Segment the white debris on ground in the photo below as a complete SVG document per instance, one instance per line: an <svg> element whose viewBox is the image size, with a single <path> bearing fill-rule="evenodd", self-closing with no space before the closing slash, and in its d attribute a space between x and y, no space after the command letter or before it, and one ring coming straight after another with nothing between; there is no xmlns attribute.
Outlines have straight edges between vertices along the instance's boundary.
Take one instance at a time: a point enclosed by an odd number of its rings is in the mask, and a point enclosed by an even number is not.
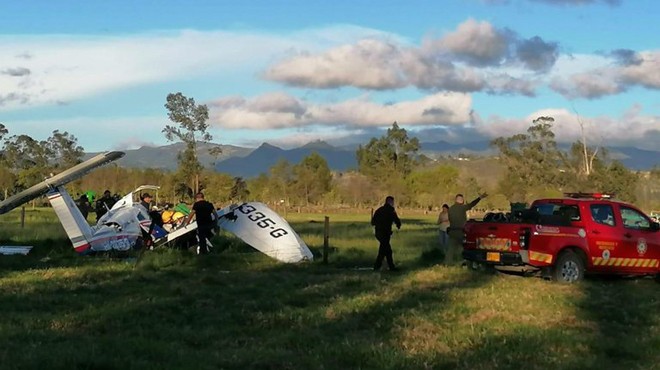
<svg viewBox="0 0 660 370"><path fill-rule="evenodd" d="M18 254L27 255L33 247L31 246L0 246L0 254L5 255L14 255Z"/></svg>

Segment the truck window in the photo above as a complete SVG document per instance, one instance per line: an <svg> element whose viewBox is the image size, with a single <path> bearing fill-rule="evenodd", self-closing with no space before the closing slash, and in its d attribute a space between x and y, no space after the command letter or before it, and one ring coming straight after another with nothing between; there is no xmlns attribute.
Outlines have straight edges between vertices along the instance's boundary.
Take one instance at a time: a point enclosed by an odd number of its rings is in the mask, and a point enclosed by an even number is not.
<svg viewBox="0 0 660 370"><path fill-rule="evenodd" d="M614 214L612 205L606 204L592 204L590 207L591 212L592 220L597 223L609 226L615 226Z"/></svg>
<svg viewBox="0 0 660 370"><path fill-rule="evenodd" d="M621 205L620 209L624 227L628 228L637 229L641 229L650 228L650 220L645 216L641 213L633 209Z"/></svg>
<svg viewBox="0 0 660 370"><path fill-rule="evenodd" d="M569 219L571 221L580 221L580 213L578 207L575 205L571 205L548 203L543 203L539 204L536 204L533 208L534 211L543 216L558 216Z"/></svg>

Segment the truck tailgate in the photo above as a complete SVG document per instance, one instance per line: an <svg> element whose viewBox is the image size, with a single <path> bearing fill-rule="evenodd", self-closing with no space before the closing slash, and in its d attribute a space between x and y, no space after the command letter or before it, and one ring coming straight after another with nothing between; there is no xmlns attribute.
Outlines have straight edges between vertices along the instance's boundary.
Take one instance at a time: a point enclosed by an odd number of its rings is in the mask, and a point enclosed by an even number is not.
<svg viewBox="0 0 660 370"><path fill-rule="evenodd" d="M477 262L482 262L500 265L523 265L527 260L527 251L524 252L525 259L519 252L529 240L530 230L529 225L510 223L482 222L469 221L465 226L465 231L464 250L463 255L465 259Z"/></svg>
<svg viewBox="0 0 660 370"><path fill-rule="evenodd" d="M477 249L495 251L517 252L520 250L521 234L524 238L525 226L520 224L508 223L480 222L468 222L465 226L465 231L466 237L464 243L464 249Z"/></svg>

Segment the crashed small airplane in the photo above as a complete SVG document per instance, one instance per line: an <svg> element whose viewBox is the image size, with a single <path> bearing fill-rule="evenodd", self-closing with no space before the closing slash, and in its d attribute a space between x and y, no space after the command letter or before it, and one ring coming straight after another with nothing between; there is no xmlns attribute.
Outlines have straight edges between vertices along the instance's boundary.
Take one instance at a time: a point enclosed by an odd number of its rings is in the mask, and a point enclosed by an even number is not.
<svg viewBox="0 0 660 370"><path fill-rule="evenodd" d="M128 194L116 203L94 226L90 226L69 194L64 190L64 185L81 177L93 170L123 157L125 153L114 151L100 154L90 159L0 202L0 214L4 214L29 201L43 195L47 196L75 250L80 254L87 254L112 250L125 251L145 247L146 238L152 239L150 244L157 246L174 242L175 240L196 230L196 222L180 226L167 231L154 225L147 209L134 199L135 194L142 189L157 188L152 186L143 186ZM286 221L264 204L256 201L239 205L232 205L217 211L216 218L219 227L232 233L254 248L277 260L288 263L294 263L314 259L311 251Z"/></svg>

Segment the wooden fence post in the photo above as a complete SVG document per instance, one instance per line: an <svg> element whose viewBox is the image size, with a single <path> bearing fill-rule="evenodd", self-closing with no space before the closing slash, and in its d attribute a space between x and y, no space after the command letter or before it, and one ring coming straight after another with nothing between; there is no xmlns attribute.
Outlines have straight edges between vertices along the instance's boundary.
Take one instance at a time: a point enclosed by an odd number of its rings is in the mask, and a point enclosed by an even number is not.
<svg viewBox="0 0 660 370"><path fill-rule="evenodd" d="M22 206L21 209L21 228L24 228L25 224L25 206Z"/></svg>
<svg viewBox="0 0 660 370"><path fill-rule="evenodd" d="M328 216L325 216L324 231L324 236L323 257L323 263L326 264L328 263L329 240L329 227L330 225Z"/></svg>

